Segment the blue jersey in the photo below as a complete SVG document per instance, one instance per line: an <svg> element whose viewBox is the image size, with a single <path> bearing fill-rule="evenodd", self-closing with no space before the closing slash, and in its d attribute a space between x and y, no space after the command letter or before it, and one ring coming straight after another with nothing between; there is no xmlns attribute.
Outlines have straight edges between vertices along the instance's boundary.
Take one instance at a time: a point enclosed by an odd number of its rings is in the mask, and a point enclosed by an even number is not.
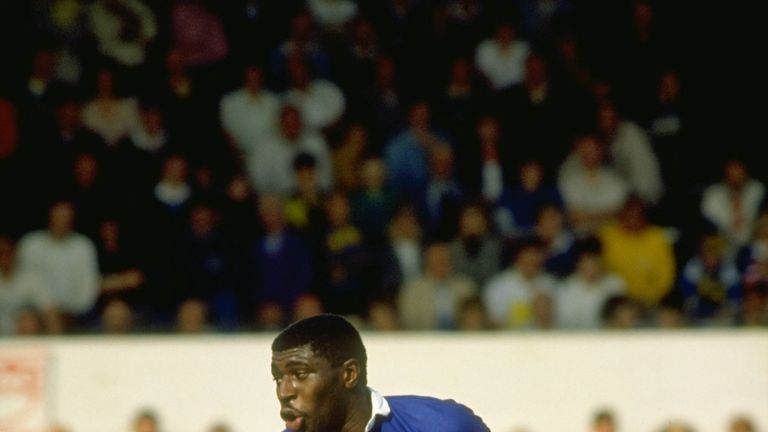
<svg viewBox="0 0 768 432"><path fill-rule="evenodd" d="M489 429L477 415L469 408L452 400L442 400L430 397L414 396L386 396L391 412L387 417L377 419L376 425L372 431L379 432L489 432Z"/></svg>

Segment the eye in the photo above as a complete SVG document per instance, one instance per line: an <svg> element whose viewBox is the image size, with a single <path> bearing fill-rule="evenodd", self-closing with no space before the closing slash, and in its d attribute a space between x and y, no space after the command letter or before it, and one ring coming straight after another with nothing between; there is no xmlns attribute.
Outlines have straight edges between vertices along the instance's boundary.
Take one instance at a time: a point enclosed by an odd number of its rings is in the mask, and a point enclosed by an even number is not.
<svg viewBox="0 0 768 432"><path fill-rule="evenodd" d="M300 371L296 371L294 375L299 380L303 380L307 378L309 374L307 371L301 370Z"/></svg>

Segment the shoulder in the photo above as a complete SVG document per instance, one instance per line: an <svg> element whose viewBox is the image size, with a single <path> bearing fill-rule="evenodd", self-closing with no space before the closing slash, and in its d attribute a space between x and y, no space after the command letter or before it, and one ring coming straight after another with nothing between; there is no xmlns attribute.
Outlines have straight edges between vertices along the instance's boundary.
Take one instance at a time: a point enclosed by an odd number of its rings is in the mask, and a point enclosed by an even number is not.
<svg viewBox="0 0 768 432"><path fill-rule="evenodd" d="M484 432L489 430L482 420L468 407L452 400L443 400L431 397L419 396L389 396L385 398L390 406L391 414L383 425L390 423L394 426L404 426L403 430L418 431L427 431L438 430L444 432Z"/></svg>

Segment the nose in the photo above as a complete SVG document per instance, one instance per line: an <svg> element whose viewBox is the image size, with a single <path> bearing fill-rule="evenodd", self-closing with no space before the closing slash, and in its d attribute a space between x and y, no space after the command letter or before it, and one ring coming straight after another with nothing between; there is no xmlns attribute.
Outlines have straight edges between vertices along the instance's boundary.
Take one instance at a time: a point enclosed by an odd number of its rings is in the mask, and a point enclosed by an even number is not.
<svg viewBox="0 0 768 432"><path fill-rule="evenodd" d="M291 379L284 377L277 380L277 395L279 400L284 403L292 400L295 396L295 388Z"/></svg>

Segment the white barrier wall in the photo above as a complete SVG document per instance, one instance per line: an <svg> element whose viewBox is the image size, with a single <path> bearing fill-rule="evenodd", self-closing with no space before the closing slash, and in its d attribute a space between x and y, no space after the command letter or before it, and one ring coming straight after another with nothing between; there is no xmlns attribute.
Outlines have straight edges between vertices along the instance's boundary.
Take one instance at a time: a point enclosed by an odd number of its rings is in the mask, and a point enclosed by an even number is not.
<svg viewBox="0 0 768 432"><path fill-rule="evenodd" d="M656 432L665 420L676 417L688 420L701 432L725 431L730 416L742 412L753 418L763 432L768 428L768 332L712 332L560 334L363 334L369 353L369 384L385 394L424 394L455 399L473 408L494 431L509 432L520 426L531 432L586 431L590 416L597 407L610 407L618 414L622 432ZM218 419L228 422L235 432L282 431L269 368L271 334L264 335L186 338L171 337L83 338L17 341L0 341L0 432L30 432L46 418L67 424L73 432L118 432L127 431L130 420L140 407L151 407L159 413L166 432L203 432ZM39 381L42 391L35 400L34 383ZM36 370L43 373L36 382Z"/></svg>

